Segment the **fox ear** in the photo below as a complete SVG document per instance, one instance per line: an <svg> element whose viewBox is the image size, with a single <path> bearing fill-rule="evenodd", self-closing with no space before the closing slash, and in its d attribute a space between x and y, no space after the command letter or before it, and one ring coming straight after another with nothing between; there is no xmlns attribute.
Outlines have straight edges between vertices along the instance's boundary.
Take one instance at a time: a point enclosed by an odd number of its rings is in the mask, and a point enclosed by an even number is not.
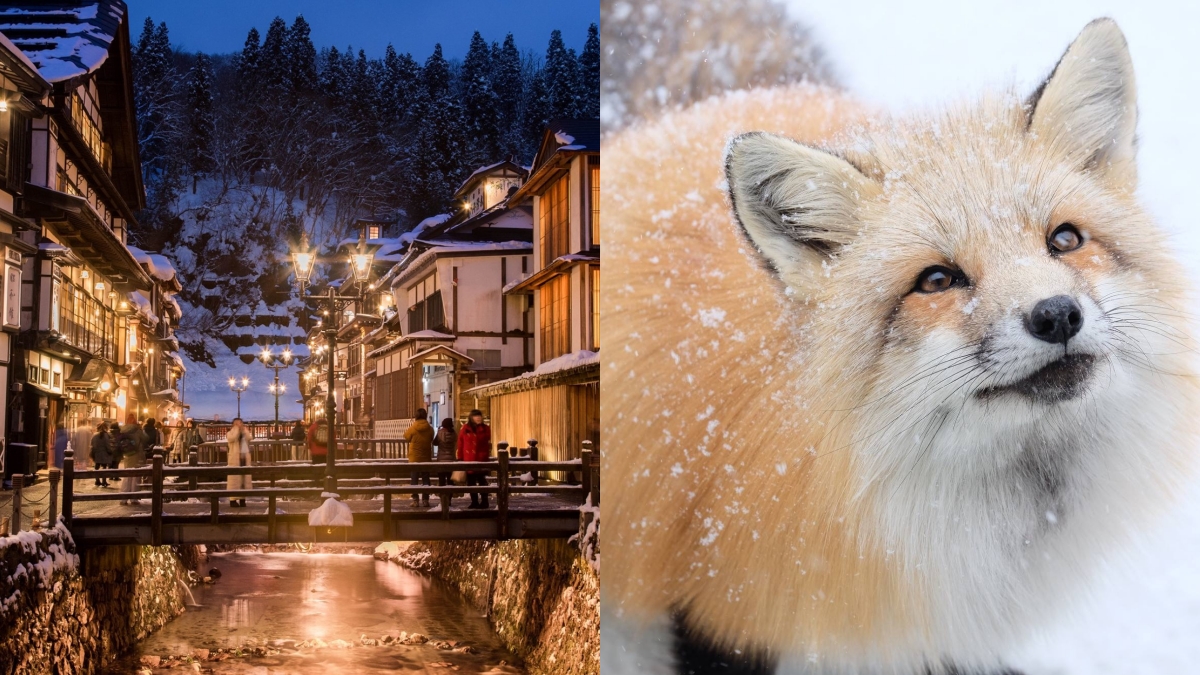
<svg viewBox="0 0 1200 675"><path fill-rule="evenodd" d="M1028 128L1084 169L1095 170L1131 187L1136 183L1136 81L1126 41L1116 22L1105 17L1090 22L1068 48L1050 75L1028 100Z"/></svg>
<svg viewBox="0 0 1200 675"><path fill-rule="evenodd" d="M844 159L776 135L754 131L735 138L726 152L726 173L735 215L747 236L769 267L776 271L784 283L791 287L802 288L822 263L855 238L859 229L857 210L861 200L879 191L879 186Z"/></svg>

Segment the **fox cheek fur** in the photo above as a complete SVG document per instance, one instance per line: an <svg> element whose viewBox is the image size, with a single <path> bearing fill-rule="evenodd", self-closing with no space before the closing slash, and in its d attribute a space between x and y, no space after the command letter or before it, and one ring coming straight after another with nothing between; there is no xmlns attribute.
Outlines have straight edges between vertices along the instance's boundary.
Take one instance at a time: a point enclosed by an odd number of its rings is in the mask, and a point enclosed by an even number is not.
<svg viewBox="0 0 1200 675"><path fill-rule="evenodd" d="M1158 510L1191 464L1197 401L1184 275L1135 197L1135 81L1125 40L1113 21L1100 19L1086 26L1043 85L1025 102L1003 95L916 119L860 124L861 112L830 91L805 86L730 95L608 139L611 181L604 206L612 215L602 328L613 351L601 415L605 436L611 570L604 583L602 661L605 672L672 672L671 615L708 644L765 655L789 672L910 674L996 668L1004 654L1062 605L1101 552ZM710 139L735 134L724 150L726 184L739 235L732 235L718 189L699 191L714 178L695 166L718 157Z"/></svg>

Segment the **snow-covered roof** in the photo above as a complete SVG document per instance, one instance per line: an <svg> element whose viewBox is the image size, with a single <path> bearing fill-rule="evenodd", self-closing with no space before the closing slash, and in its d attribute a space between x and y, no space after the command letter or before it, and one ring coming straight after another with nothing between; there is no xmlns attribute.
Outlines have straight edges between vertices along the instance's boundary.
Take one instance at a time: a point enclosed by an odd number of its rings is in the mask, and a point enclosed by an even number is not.
<svg viewBox="0 0 1200 675"><path fill-rule="evenodd" d="M418 242L431 247L417 253L411 248L406 256L389 274L396 272L395 280L391 284L393 288L406 280L410 272L414 272L419 269L429 261L439 256L460 253L472 253L494 251L498 252L520 250L528 250L532 249L532 243L519 241L499 242L466 242L450 240L434 240L426 241L422 240Z"/></svg>
<svg viewBox="0 0 1200 675"><path fill-rule="evenodd" d="M412 339L456 339L454 335L447 334L432 330L422 330L406 334L403 338Z"/></svg>
<svg viewBox="0 0 1200 675"><path fill-rule="evenodd" d="M600 363L600 353L587 350L574 351L542 363L534 370L514 377L478 386L466 391L477 391L497 387L502 388L516 384L524 386L536 386L537 380L550 375L563 373L574 370L580 370Z"/></svg>
<svg viewBox="0 0 1200 675"><path fill-rule="evenodd" d="M33 63L23 51L7 37L2 33L0 33L0 46L6 51L10 53L23 65L35 74L40 76L37 65ZM49 88L49 83L44 81L44 77L38 77L40 86Z"/></svg>
<svg viewBox="0 0 1200 675"><path fill-rule="evenodd" d="M52 83L92 72L101 66L107 59L121 22L125 15L125 4L119 0L98 0L94 2L62 2L55 4L28 2L18 2L0 9L0 32L25 54L43 78Z"/></svg>
<svg viewBox="0 0 1200 675"><path fill-rule="evenodd" d="M141 291L135 291L128 294L129 300L137 309L138 314L147 320L151 326L155 326L159 323L159 319L152 309L152 304L149 298Z"/></svg>
<svg viewBox="0 0 1200 675"><path fill-rule="evenodd" d="M452 214L441 214L421 220L412 230L401 234L398 239L400 243L406 245L410 244L418 238L427 230L442 224L448 221L453 217Z"/></svg>
<svg viewBox="0 0 1200 675"><path fill-rule="evenodd" d="M146 252L139 248L131 245L126 245L130 252L138 263L144 265L153 277L161 281L168 282L176 278L176 270L169 259L159 254L151 253Z"/></svg>
<svg viewBox="0 0 1200 675"><path fill-rule="evenodd" d="M505 165L511 165L515 171L528 171L522 167L510 159L511 160L504 160L485 166L479 167L469 175L457 189L454 194L456 197L461 195L464 191L474 180L480 176Z"/></svg>

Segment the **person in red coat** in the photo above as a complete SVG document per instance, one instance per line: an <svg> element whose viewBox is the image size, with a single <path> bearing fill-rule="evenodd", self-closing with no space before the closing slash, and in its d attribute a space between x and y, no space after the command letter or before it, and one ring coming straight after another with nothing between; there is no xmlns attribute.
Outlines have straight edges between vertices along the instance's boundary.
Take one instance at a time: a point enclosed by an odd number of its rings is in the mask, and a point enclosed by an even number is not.
<svg viewBox="0 0 1200 675"><path fill-rule="evenodd" d="M490 457L491 442L490 429L483 421L483 416L480 410L475 409L470 412L467 423L463 425L459 433L457 443L457 458L462 461L487 461ZM466 486L487 486L486 471L466 471ZM489 507L488 494L471 492L471 503L467 508L478 509L485 509Z"/></svg>

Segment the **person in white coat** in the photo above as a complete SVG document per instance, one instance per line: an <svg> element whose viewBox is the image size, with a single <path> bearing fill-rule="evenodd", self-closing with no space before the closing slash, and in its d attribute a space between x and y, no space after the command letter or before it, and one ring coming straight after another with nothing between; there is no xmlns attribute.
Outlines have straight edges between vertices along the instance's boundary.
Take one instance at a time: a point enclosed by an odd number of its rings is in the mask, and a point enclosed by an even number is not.
<svg viewBox="0 0 1200 675"><path fill-rule="evenodd" d="M227 465L231 467L250 466L251 462L250 446L251 434L250 430L245 427L241 418L235 418L227 435L228 446ZM252 488L251 475L229 475L227 479L227 490L247 490ZM230 506L247 506L244 498L230 498Z"/></svg>

